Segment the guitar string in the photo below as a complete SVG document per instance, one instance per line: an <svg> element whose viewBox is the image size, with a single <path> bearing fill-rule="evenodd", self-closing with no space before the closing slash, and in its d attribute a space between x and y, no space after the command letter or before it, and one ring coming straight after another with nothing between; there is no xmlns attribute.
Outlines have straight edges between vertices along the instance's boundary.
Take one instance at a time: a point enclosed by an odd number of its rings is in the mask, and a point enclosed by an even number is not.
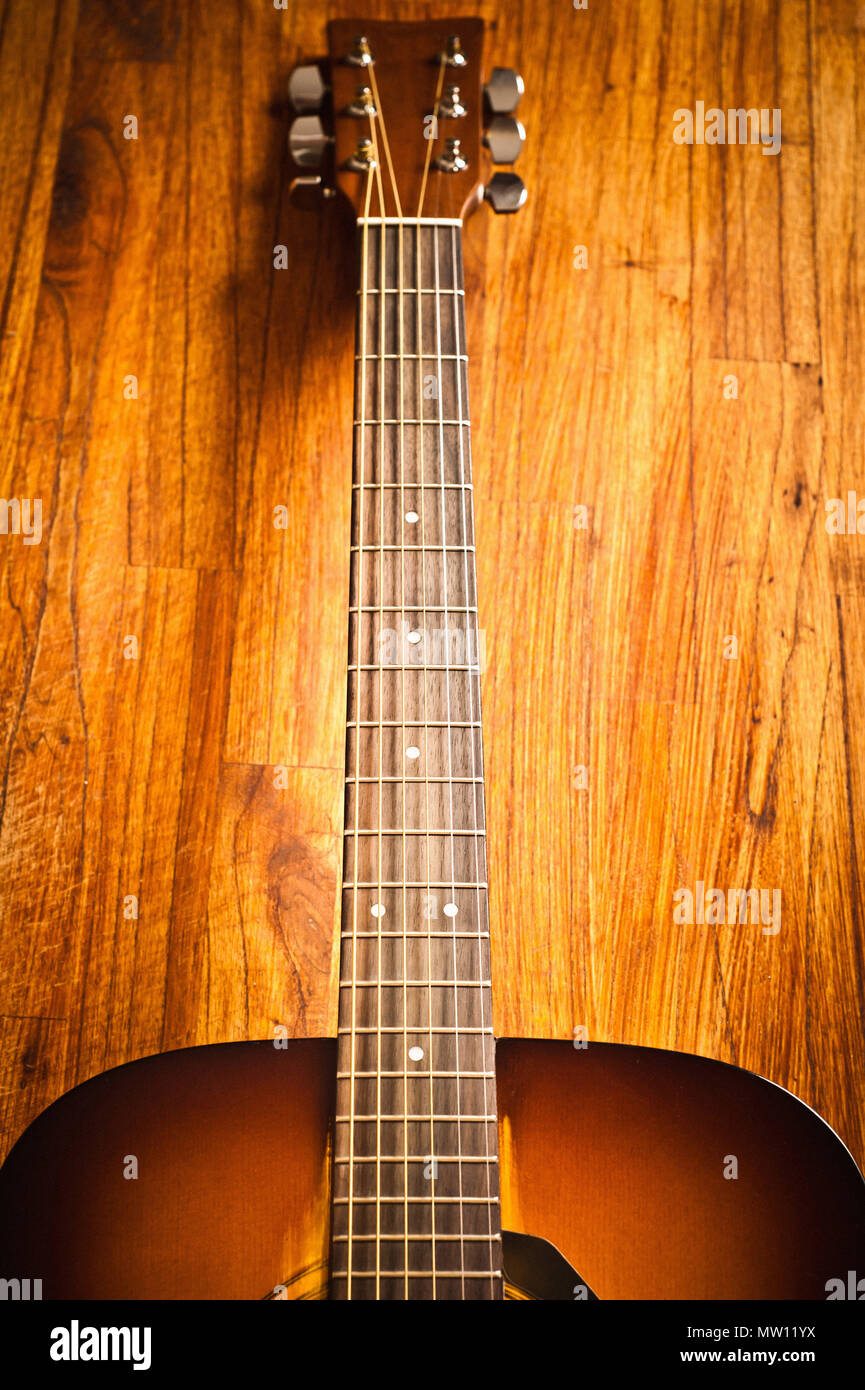
<svg viewBox="0 0 865 1390"><path fill-rule="evenodd" d="M381 1102L382 1068L381 1064L382 960L381 915L378 915L376 1007L377 1026L376 1051L376 1258L375 1278L376 1299L380 1299L381 1285ZM386 210L375 120L370 114L370 126L373 145L382 222L379 227L378 248L379 273L378 324L379 353L378 368L379 422L386 418L384 394L384 349L386 242ZM378 792L379 807L377 849L378 886L376 902L383 907L382 826L381 808L383 780L383 687L384 667L379 663ZM377 426L379 462L378 470L379 492L379 557L378 580L379 602L379 631L383 620L384 556L382 531L384 490L381 486L383 480L385 428L380 422ZM358 668L355 680L362 681L362 672ZM365 361L362 370L368 370Z"/></svg>
<svg viewBox="0 0 865 1390"><path fill-rule="evenodd" d="M400 491L403 515L400 522L402 534L401 557L401 615L405 621L405 582L404 509L405 491L404 410L404 321L402 224L398 228L399 252L399 309L401 417L400 424ZM452 750L451 742L449 645L446 649L447 726L449 771L450 775L448 780L451 811L451 824L450 828L452 873L451 878L452 891L455 898L455 841L453 805ZM435 254L437 363L439 370L438 383L441 388L441 293L439 279L440 258L437 227L433 230ZM459 325L457 321L457 305L455 296L455 322L458 394L459 440L461 475L464 482L462 395L461 378L458 371L459 353ZM404 998L403 1003L403 1025L404 1043L407 1043L406 980L405 895L407 878L405 860L405 836L403 836L403 888L404 900L403 945L404 966L403 977ZM445 527L444 491L445 479L445 460L441 408L439 415L442 528L444 535ZM422 359L420 350L423 344L422 333L422 294L417 294L418 318L418 355L419 391L422 401ZM488 1218L491 1236L490 1258L492 1263L492 1204L489 1169L489 1141L487 1129L485 1127L485 1143L487 1159L485 1165L488 1196ZM386 280L386 228L383 221L379 246L380 262L380 283L383 292ZM469 593L468 570L468 550L466 546L467 528L465 513L465 488L462 492L464 557L464 566L467 598ZM456 942L454 936L454 976L457 1065L456 1070L459 1074L458 1000L456 982ZM384 308L386 296L382 291L379 306L379 336L383 358L385 331ZM478 861L478 840L477 805L475 800L474 809L474 844L476 867L475 881L478 885L481 879ZM416 253L415 258L419 288L421 280L421 230L419 225L416 229ZM477 924L479 968L482 964L480 890L476 887L478 920ZM445 594L444 602L445 618L445 635L449 632L448 576L445 568L443 573ZM462 1197L461 1138L461 1098L458 1094L458 1146L460 1166L460 1197ZM429 775L427 766L425 786L427 807L427 824L426 831L428 870L429 866ZM457 274L457 258L455 246L455 228L451 233L454 285L455 290ZM422 598L425 632L426 619L425 552L421 552L424 571ZM382 787L381 739L383 731L380 723L379 798L381 807ZM405 731L405 670L403 665L402 678L403 702L403 728ZM471 723L474 723L474 701L470 678L469 693ZM472 738L472 786L476 780L475 751L474 742ZM403 764L402 783L404 822L406 790L405 763ZM424 475L422 464L420 473L421 491L421 506L424 511L425 498L423 486ZM384 381L383 374L380 383L380 395L382 410L381 418L384 418ZM380 505L380 547L383 543L383 500ZM381 478L384 471L383 433L380 437L381 448L380 459ZM383 623L383 587L380 583L380 628ZM362 456L361 508L363 507L364 449ZM404 1159L404 1172L407 1167L407 1128L403 1133L406 1141ZM431 1137L433 1136L434 1108L431 1094ZM366 306L366 273L365 269L362 303ZM481 997L481 1023L484 1027L485 1005ZM423 426L420 426L420 453L423 454ZM365 417L365 407L362 412L361 432L363 438ZM428 952L431 952L431 928L428 928ZM381 1011L379 1007L379 1049L381 1040ZM404 1088L404 1114L407 1115L407 1094ZM430 1007L430 1044L432 1041L432 1012ZM428 723L425 712L425 734L428 742ZM383 556L380 548L380 565L383 578ZM432 974L430 958L429 962L428 989ZM426 671L424 681L425 711L426 707ZM484 1078L485 1103L486 1095L487 1079L485 1074ZM366 327L366 317L364 317L363 328L365 341ZM488 1104L484 1103L484 1114L488 1114ZM407 1235L404 1229L406 1255L407 1251ZM381 691L380 686L380 717L382 712ZM407 1194L404 1189L405 1206L407 1209ZM358 653L360 649L360 633L358 633ZM372 185L368 179L368 196ZM366 245L366 225L364 231L364 245ZM377 1249L381 1233L377 1232ZM379 990L382 971L379 968ZM382 942L379 938L379 959ZM405 1281L407 1289L408 1275L407 1269ZM428 871L427 880L431 882L431 875ZM446 551L442 560L446 565ZM363 392L365 406L365 381ZM363 562L361 553L359 569ZM370 203L367 196L367 211ZM357 803L355 820L357 825ZM432 1057L429 1065L432 1071ZM433 1260L435 1248L433 1240ZM383 490L379 491L383 499ZM380 1115L380 1103L377 1111ZM359 712L356 708L356 719ZM434 1153L434 1142L431 1147Z"/></svg>
<svg viewBox="0 0 865 1390"><path fill-rule="evenodd" d="M452 882L451 903L456 907L456 891L454 798L451 717L450 644L448 593L449 586L446 519L445 462L442 386L440 269L438 225L433 226L434 244L437 366L436 385L441 493L440 497L444 612L445 687L448 749L448 774L451 877ZM455 916L452 914L454 989L454 1029L457 1157L458 1163L461 1292L464 1300L465 1294L464 1266L465 1262L462 1162L462 1088L460 1076L459 998Z"/></svg>
<svg viewBox="0 0 865 1390"><path fill-rule="evenodd" d="M417 219L421 218L424 203L433 146L436 138L428 138L417 215ZM441 54L433 105L433 131L437 130L438 111L443 83L443 78L446 66L445 53Z"/></svg>
<svg viewBox="0 0 865 1390"><path fill-rule="evenodd" d="M401 534L401 586L403 630L405 632L405 534L404 530L405 512L404 506L405 464L404 436L403 280L402 214L391 160L384 119L381 112L374 72L370 69L371 83L375 105L380 114L383 144L388 165L398 217L398 241L399 275L398 303L400 334L400 488L402 516L400 520ZM443 543L442 558L444 585L444 599L446 655L446 674L447 716L446 735L448 743L449 790L450 806L451 874L452 899L456 898L455 879L455 847L453 806L452 737L450 714L450 695L447 552L444 548L445 524L445 464L441 404L438 411L441 484L441 502ZM374 123L370 116L370 123L382 219L379 243L380 272L379 318L381 357L379 365L380 383L380 419L385 420L384 400L386 275L385 271L387 247L386 212L381 175L381 162ZM381 929L379 925L378 944L379 957L377 1027L378 1031L377 1104L377 1185L376 1268L376 1293L380 1293L380 1252L381 1232L380 1227L381 1193L380 1184L381 1064ZM417 348L419 400L418 404L421 508L425 511L423 456L423 440L424 432L422 402L423 365L422 360L422 301L420 273L421 263L421 230L419 225L416 230L417 304L418 344ZM407 948L406 927L406 837L403 833L403 981L404 1083L404 1117L408 1114L407 1087L408 1083L407 1064L407 1002L406 987L407 969L406 952ZM428 1002L431 1158L435 1159L434 1125L435 1115L433 1088L432 1025L432 1005L431 992L432 968L431 955L432 943L431 928L428 927L427 938L428 960ZM382 754L383 744L383 664L380 673L379 706L379 838L378 856L379 876L379 901L381 901L383 875L381 833L383 782ZM442 382L441 331L441 304L439 278L439 253L438 230L437 226L434 230L434 253L436 302L437 380L439 402ZM425 668L423 678L424 698L426 835L427 879L431 883L429 836L429 781L427 695L427 677ZM384 490L380 487L379 532L380 553L379 558L380 581L379 586L379 599L380 603L379 632L383 628L383 500ZM458 1074L459 1068L459 1027L455 923L453 929L455 1024L455 1042ZM462 1199L462 1172L461 1105L460 1084L457 1076L457 1121L459 1192ZM436 1291L435 1216L435 1177L432 1177L432 1257L433 1299ZM425 550L421 551L423 632L426 643L426 577ZM429 141L427 151L418 214L420 219L424 198L433 142ZM434 115L437 111L442 86L445 63L443 58L440 64L436 90ZM384 464L384 429L380 425L380 457L379 484L383 482ZM404 1120L404 1174L407 1175L408 1155L408 1141L407 1120ZM406 1219L404 1226L404 1237L406 1258L405 1281L406 1294L408 1287L408 1240ZM405 666L402 662L402 679L403 733L405 734ZM405 830L405 801L406 797L405 760L403 756L403 830ZM358 641L357 680L359 677L360 627L358 627ZM404 1205L407 1217L407 1184L404 1176ZM460 1205L460 1230L463 1235L463 1222L462 1205ZM465 1296L465 1278L461 1277L462 1291ZM477 832L477 812L475 804L475 829ZM425 534L425 517L421 524ZM369 196L365 215L368 216ZM474 747L472 741L472 756L474 761ZM477 833L473 840L477 847ZM468 551L464 551L466 564ZM462 439L460 434L460 449L462 449ZM364 361L363 371L365 376L366 369ZM371 185L368 179L368 194ZM487 1181L489 1185L488 1164Z"/></svg>
<svg viewBox="0 0 865 1390"><path fill-rule="evenodd" d="M375 75L374 64L369 64L369 70L374 107L379 114L382 134L382 142L384 149L398 218L402 219L402 210L399 197L397 184L392 163L388 138ZM386 215L383 202L382 205L382 218L384 219Z"/></svg>
<svg viewBox="0 0 865 1390"><path fill-rule="evenodd" d="M403 1221L404 1299L408 1301L409 1288L408 1267L409 1263L408 1142L408 997L407 990L408 970L407 897L406 826L407 816L406 759L402 757L402 852L403 874L401 923L402 927L403 1002L402 1013L403 1030L402 1049L403 1087L403 1190L404 1204ZM397 302L398 322L400 420L399 433L400 485L400 514L399 521L401 545L400 564L401 629L400 644L404 639L406 629L405 608L405 535L404 406L404 357L403 225L401 220L398 226L398 298ZM400 645L402 723L405 731L406 713L406 675L403 650Z"/></svg>
<svg viewBox="0 0 865 1390"><path fill-rule="evenodd" d="M381 220L381 228L384 229L387 213L384 194L384 188L381 169L381 159L377 131L376 118L381 124L384 137L384 124L383 117L376 99L375 106L377 117L370 113L368 117L370 128L374 162L380 207Z"/></svg>
<svg viewBox="0 0 865 1390"><path fill-rule="evenodd" d="M381 1297L381 1229L382 1195L381 1191L382 1037L382 955L383 863L383 825L384 665L379 652L378 798L378 884L377 901L379 905L377 942L376 1039L376 1299ZM370 113L369 120L377 180L381 217L378 242L379 268L378 322L379 330L379 358L378 362L379 394L379 422L386 420L385 401L385 341L387 265L387 216L376 122L380 123L395 204L401 217L400 204L390 156L384 116L379 99L374 71L370 65L371 86L377 118ZM379 451L379 558L378 581L379 607L379 635L384 627L384 511L385 425L378 423ZM360 628L358 628L358 655L356 681L360 681ZM405 859L405 835L403 835L403 859ZM367 370L365 359L362 365L364 374Z"/></svg>
<svg viewBox="0 0 865 1390"><path fill-rule="evenodd" d="M428 691L427 671L424 663L423 682L425 813L425 850L428 890L423 899L427 930L427 997L428 1027L427 1050L429 1081L428 1089L430 1113L430 1211L432 1298L436 1299L437 1283L436 1238L435 1116L433 1065L433 1047L432 966L431 887L432 881L430 839L430 785ZM419 458L418 477L420 487L421 513L421 596L422 632L427 632L426 585L426 520L423 403L423 291L422 227L418 224L415 235L416 263L417 404L416 417L421 423L416 426Z"/></svg>
<svg viewBox="0 0 865 1390"><path fill-rule="evenodd" d="M420 221L422 214L434 140L428 138L418 207L416 237L417 360L418 364L417 409L420 466L419 473L421 503L422 545L426 546L423 387L423 361L421 251L422 232ZM430 1209L432 1296L435 1301L437 1291L436 1264L436 1181L435 1110L432 986L428 983L428 1039L430 1127ZM428 689L426 668L423 681L424 701L424 745L427 881L431 886L432 878L430 862L429 761L429 730L427 696ZM432 981L432 894L429 890L424 898L427 927L427 981ZM422 622L425 642L427 629L426 598L426 548L421 553L422 583ZM433 117L437 120L446 58L441 56L433 103ZM447 564L447 552L442 550L442 566ZM450 729L446 734L450 748Z"/></svg>
<svg viewBox="0 0 865 1390"><path fill-rule="evenodd" d="M432 1199L431 1208L431 1240L433 1279L433 1299L436 1293L436 1253L435 1186L436 1180L434 1126L435 1103L434 1098L433 1071L432 999L430 986L428 1007L430 1076L430 1105L431 1117L430 1124L431 1184ZM422 511L425 497L423 459L424 418L422 389L423 383L423 342L421 332L422 315L421 302L423 298L420 279L418 279L418 342L417 346L418 360L418 419L422 422L419 426L421 466L420 476ZM434 142L435 138L428 138L417 215L419 223L422 216ZM435 131L446 63L444 52L440 60L433 103L433 131ZM432 978L432 959L431 894L426 899L427 931L428 979ZM448 708L448 725L446 731L449 761L450 763L451 743L450 713ZM447 551L443 549L441 559L446 591L446 579ZM429 774L428 747L428 723L425 730L427 750L425 757L426 774L428 780ZM429 782L427 779L426 809L427 816L426 823L429 831ZM427 875L431 882L431 874L429 860L429 833L427 833ZM434 254L436 261L436 285L437 283L437 230L434 230ZM424 677L424 716L426 721L426 695L427 685L425 672ZM436 293L436 315L439 322L440 308L438 293ZM424 573L423 596L425 606L426 598L425 575ZM418 224L417 239L419 245L421 238L421 228ZM422 541L426 544L426 530L424 521ZM443 454L441 459L442 479L444 475ZM426 612L424 607L424 632L426 632ZM444 530L441 539L442 547L445 543ZM422 551L422 561L425 565L425 551ZM452 769L449 765L449 773L452 777ZM461 1185L461 1163L459 1167ZM458 1118L457 1123L458 1132L460 1127ZM445 629L447 629L447 619L445 619ZM451 783L451 802L452 800L452 781ZM442 441L440 436L440 454ZM459 1115L459 1102L457 1109Z"/></svg>
<svg viewBox="0 0 865 1390"><path fill-rule="evenodd" d="M368 296L368 221L372 189L372 168L367 174L361 253L362 262L361 283L361 346L360 481L359 532L361 548L358 554L358 607L363 603L363 551L365 479L366 363ZM352 987L350 1037L349 1164L347 1267L347 1301L352 1299L353 1246L356 1055L357 957L358 932L357 921L358 891L355 887L352 891L353 902L352 925ZM355 778L360 774L360 703L359 672L355 672L355 733L354 750ZM359 784L355 782L354 809L353 879L358 882L357 870L359 855ZM360 641L358 628L356 661L359 666Z"/></svg>
<svg viewBox="0 0 865 1390"><path fill-rule="evenodd" d="M466 462L463 439L464 434L461 351L460 306L454 295L455 361L459 426L460 482L466 483ZM486 1162L484 1166L486 1175L491 1295L495 1296L494 1238L490 1173L489 1124L485 1121L483 1126ZM485 874L480 873L478 836L477 775L474 730L470 729L471 749L475 873L474 878L476 885L487 878L489 865L485 861ZM486 1024L485 993L483 985L480 989L480 1018L483 1067L483 1115L490 1115L487 1075L488 1066L484 1028ZM476 894L477 942L477 960L478 976L481 981L488 977L484 956L482 931L484 918L480 887L474 890ZM466 489L461 490L464 554L465 606L470 604L468 532L466 510ZM475 659L478 671L478 721L481 721L480 688L480 649L478 620L475 616ZM454 288L456 289L459 258L459 245L456 234L456 228L452 226L451 231ZM469 672L469 719L475 725L473 672ZM479 748L481 789L483 795L483 749ZM466 613L467 636L471 625L470 616ZM466 366L466 406L468 406L468 387ZM467 665L472 663L467 650ZM474 602L477 609L477 594Z"/></svg>
<svg viewBox="0 0 865 1390"><path fill-rule="evenodd" d="M381 1147L382 1079L381 1047L382 1043L382 915L378 915L377 961L376 1136L376 1296L380 1297L381 1275ZM386 263L387 259L385 213L382 206L382 223L379 230L379 351L378 373L379 381L379 420L385 420L385 378L384 335L386 312ZM384 907L382 852L383 745L384 667L380 661L379 668L378 794L378 904ZM378 579L379 601L379 632L383 623L384 551L383 531L384 521L384 488L380 486L384 479L385 455L385 426L380 424L378 428L379 444L379 560Z"/></svg>

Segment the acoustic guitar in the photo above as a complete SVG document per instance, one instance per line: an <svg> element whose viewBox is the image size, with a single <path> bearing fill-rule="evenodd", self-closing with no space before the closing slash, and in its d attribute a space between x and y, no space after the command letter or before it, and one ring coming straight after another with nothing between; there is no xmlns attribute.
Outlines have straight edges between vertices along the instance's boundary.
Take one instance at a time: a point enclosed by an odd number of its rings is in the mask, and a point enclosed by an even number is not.
<svg viewBox="0 0 865 1390"><path fill-rule="evenodd" d="M482 649L476 590L462 251L463 222L485 200L499 213L517 212L527 194L512 166L525 138L516 110L523 86L516 74L496 67L482 85L484 24L473 18L421 23L330 23L328 66L297 69L290 86L298 114L289 139L299 171L293 192L347 197L357 223L357 293L344 842L338 1037L318 1040L272 1039L182 1050L131 1063L90 1080L52 1105L20 1138L0 1175L0 1270L7 1279L41 1279L44 1299L311 1299L360 1300L825 1299L850 1270L864 1270L865 1183L842 1142L813 1110L771 1082L716 1060L585 1040L497 1039L490 967L481 711ZM519 931L519 922L496 922L495 932Z"/></svg>

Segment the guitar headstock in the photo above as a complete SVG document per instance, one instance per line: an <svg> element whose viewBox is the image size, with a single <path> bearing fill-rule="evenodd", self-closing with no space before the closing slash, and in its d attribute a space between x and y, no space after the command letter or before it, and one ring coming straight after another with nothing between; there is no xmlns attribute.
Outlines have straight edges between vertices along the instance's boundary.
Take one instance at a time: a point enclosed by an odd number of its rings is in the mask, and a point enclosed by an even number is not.
<svg viewBox="0 0 865 1390"><path fill-rule="evenodd" d="M517 174L492 170L491 165L510 165L518 158L526 131L513 114L523 90L521 79L512 71L496 67L483 84L483 19L474 18L413 22L335 20L328 23L328 64L299 67L292 75L288 93L298 114L288 136L293 160L306 172L293 181L292 191L310 186L332 195L337 190L349 199L356 217L463 218L486 197L497 211L515 211L525 202L526 190Z"/></svg>

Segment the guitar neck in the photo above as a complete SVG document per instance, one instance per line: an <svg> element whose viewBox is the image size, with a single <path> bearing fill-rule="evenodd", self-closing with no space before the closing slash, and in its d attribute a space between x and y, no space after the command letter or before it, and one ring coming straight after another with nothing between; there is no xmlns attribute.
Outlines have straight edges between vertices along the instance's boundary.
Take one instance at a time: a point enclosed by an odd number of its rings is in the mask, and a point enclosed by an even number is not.
<svg viewBox="0 0 865 1390"><path fill-rule="evenodd" d="M357 319L344 860L337 1113L334 1152L333 1295L339 1299L495 1299L502 1296L480 696L481 647L478 633L460 222L361 220Z"/></svg>

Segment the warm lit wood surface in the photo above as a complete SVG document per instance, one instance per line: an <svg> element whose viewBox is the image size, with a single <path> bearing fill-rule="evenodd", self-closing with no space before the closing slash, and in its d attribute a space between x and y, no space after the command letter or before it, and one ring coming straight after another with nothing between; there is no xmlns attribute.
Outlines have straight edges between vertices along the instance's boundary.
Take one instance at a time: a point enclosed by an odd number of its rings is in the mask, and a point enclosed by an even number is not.
<svg viewBox="0 0 865 1390"><path fill-rule="evenodd" d="M693 1051L754 1068L814 1104L863 1161L863 928L859 867L865 847L862 537L825 534L825 499L864 489L861 200L864 183L860 19L850 3L625 3L576 11L565 2L472 6L500 24L487 53L524 71L529 144L519 166L531 200L514 220L477 214L465 235L481 622L486 634L485 705L496 1026L501 1034L567 1037L581 1024L596 1038ZM1 536L2 1147L60 1092L128 1059L193 1043L334 1032L348 566L353 249L351 219L337 207L310 214L288 207L284 87L294 60L322 52L327 15L364 12L363 5L177 4L2 0L0 11L2 373L0 377L0 496L43 497L43 544ZM783 151L674 145L672 111L696 103L782 108ZM701 880L711 887L781 889L782 930L674 925L673 892ZM289 247L289 271L273 271L273 244ZM128 114L139 117L138 141L122 138ZM278 504L289 508L288 531L272 527ZM739 400L722 395L729 373L739 377ZM431 6L404 3L400 17L422 17ZM139 399L123 399L128 375L139 377ZM588 269L574 268L574 246L586 245Z"/></svg>

